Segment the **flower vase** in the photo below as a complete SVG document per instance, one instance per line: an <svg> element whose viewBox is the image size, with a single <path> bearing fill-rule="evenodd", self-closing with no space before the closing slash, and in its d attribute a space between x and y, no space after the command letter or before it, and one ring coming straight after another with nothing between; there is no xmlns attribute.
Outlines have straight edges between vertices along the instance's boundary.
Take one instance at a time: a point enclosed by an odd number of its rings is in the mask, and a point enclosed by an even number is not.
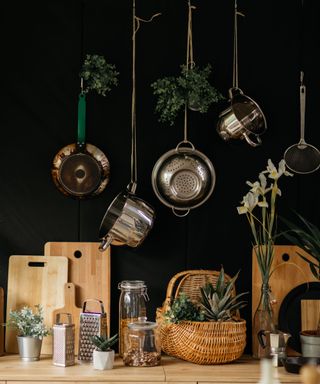
<svg viewBox="0 0 320 384"><path fill-rule="evenodd" d="M268 354L268 350L259 343L258 336L259 331L263 330L266 331L275 331L276 328L274 322L274 314L273 309L271 303L271 290L269 284L262 284L260 297L258 305L253 318L252 331L252 352L253 358L260 359L264 357Z"/></svg>

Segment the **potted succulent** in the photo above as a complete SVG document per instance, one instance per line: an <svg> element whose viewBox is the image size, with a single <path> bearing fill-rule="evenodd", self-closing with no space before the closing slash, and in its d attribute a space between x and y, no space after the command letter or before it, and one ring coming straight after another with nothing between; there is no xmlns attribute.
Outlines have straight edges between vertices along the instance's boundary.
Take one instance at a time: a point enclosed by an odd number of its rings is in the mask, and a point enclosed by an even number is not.
<svg viewBox="0 0 320 384"><path fill-rule="evenodd" d="M43 310L42 306L39 304L35 306L36 310L34 313L31 307L25 306L18 310L10 311L8 321L5 325L17 329L17 337L19 352L21 359L25 361L32 361L39 360L40 356L43 337L49 335L50 331L44 323Z"/></svg>
<svg viewBox="0 0 320 384"><path fill-rule="evenodd" d="M102 370L113 369L115 351L111 348L118 340L118 333L109 338L104 336L94 335L91 339L92 343L94 344L96 348L93 352L93 365L95 369Z"/></svg>
<svg viewBox="0 0 320 384"><path fill-rule="evenodd" d="M238 273L232 278L225 274L222 267L214 284L208 280L206 284L194 290L193 283L189 297L184 291L176 292L174 300L166 300L163 306L157 313L157 320L160 326L160 336L162 348L165 353L198 364L217 364L230 362L240 357L244 350L246 343L246 320L239 318L239 310L247 304L244 300L238 300L247 293L235 294L234 284L238 276ZM186 277L199 274L203 271L185 271ZM180 273L170 281L169 286L173 288L176 282L176 278ZM167 298L174 297L170 293ZM193 281L197 280L196 276Z"/></svg>
<svg viewBox="0 0 320 384"><path fill-rule="evenodd" d="M288 229L282 233L284 237L294 245L299 247L310 255L309 259L299 252L297 253L304 261L308 263L311 271L315 278L320 281L320 229L301 215L297 213L296 214L301 224L294 223L286 219L281 218L283 222L287 225ZM300 337L303 356L310 357L320 357L320 313L317 328L318 329L308 330L301 330Z"/></svg>
<svg viewBox="0 0 320 384"><path fill-rule="evenodd" d="M87 54L85 58L84 62L79 75L85 82L85 86L83 90L84 93L88 93L89 91L94 90L100 95L105 96L107 92L111 90L112 86L116 86L118 83L117 75L119 74L116 70L114 65L107 63L105 58L103 56L95 54L91 55Z"/></svg>
<svg viewBox="0 0 320 384"><path fill-rule="evenodd" d="M181 65L181 71L180 75L176 77L172 76L159 79L152 83L153 93L157 98L157 102L155 110L160 114L159 121L162 122L167 122L172 126L180 110L186 105L192 110L202 113L206 113L211 105L224 98L217 89L210 84L209 79L211 72L211 65L209 64L202 69L195 65L189 68L185 65Z"/></svg>

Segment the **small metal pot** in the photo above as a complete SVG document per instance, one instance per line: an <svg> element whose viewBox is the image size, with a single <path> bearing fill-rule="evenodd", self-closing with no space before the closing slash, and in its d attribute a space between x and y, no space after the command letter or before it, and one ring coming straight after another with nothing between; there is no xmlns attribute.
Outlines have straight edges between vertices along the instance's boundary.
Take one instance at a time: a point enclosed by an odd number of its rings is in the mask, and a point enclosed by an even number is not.
<svg viewBox="0 0 320 384"><path fill-rule="evenodd" d="M184 216L188 214L190 210L203 204L209 198L213 191L216 177L214 168L210 160L202 153L194 148L193 144L188 141L183 141L178 144L176 148L167 152L159 158L154 167L152 173L152 183L153 189L156 195L163 204L171 208L176 216ZM182 147L182 145L189 145L192 147ZM176 211L185 211L181 214Z"/></svg>
<svg viewBox="0 0 320 384"><path fill-rule="evenodd" d="M255 147L261 144L260 135L266 131L267 127L265 116L256 102L247 96L243 94L242 90L238 88L231 88L229 91L231 105L219 115L219 119L217 125L217 130L222 139L226 141L230 139L245 139L249 145ZM253 141L250 136L254 138L257 141Z"/></svg>
<svg viewBox="0 0 320 384"><path fill-rule="evenodd" d="M99 237L102 241L99 248L103 252L110 244L119 245L127 245L131 247L136 247L141 244L153 226L155 216L155 212L153 208L143 200L135 196L136 183L128 186L127 190L119 193L110 205L105 214L102 221L99 232Z"/></svg>

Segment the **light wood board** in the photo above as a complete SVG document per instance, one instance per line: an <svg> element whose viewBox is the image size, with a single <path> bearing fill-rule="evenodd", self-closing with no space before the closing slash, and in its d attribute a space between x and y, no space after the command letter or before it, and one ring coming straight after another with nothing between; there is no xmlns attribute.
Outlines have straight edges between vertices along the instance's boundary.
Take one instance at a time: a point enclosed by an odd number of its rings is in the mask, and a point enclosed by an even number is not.
<svg viewBox="0 0 320 384"><path fill-rule="evenodd" d="M301 300L301 331L306 330L314 330L318 328L319 319L320 311L320 300L314 299L308 299L304 300Z"/></svg>
<svg viewBox="0 0 320 384"><path fill-rule="evenodd" d="M14 310L21 309L25 304L35 310L34 306L38 304L42 305L44 312L44 320L46 325L51 328L52 326L52 311L64 305L64 285L67 281L68 269L68 258L38 256L12 255L9 259L7 302L7 311L6 316L8 322L10 310ZM7 327L5 340L6 352L13 353L18 353L16 337L16 332L14 329ZM48 336L43 339L41 352L45 354L52 354L52 336Z"/></svg>
<svg viewBox="0 0 320 384"><path fill-rule="evenodd" d="M66 283L64 286L64 306L53 311L53 323L57 322L56 321L56 315L60 313L70 313L72 316L72 320L75 326L75 354L78 354L79 337L80 313L82 312L82 308L77 307L75 304L75 287L73 283Z"/></svg>
<svg viewBox="0 0 320 384"><path fill-rule="evenodd" d="M0 355L1 357L4 353L4 329L2 324L4 323L4 291L2 287L0 287Z"/></svg>
<svg viewBox="0 0 320 384"><path fill-rule="evenodd" d="M270 279L270 284L273 296L278 301L273 307L276 321L278 318L279 310L282 302L286 295L295 287L309 281L318 281L310 271L309 264L300 257L297 253L297 251L305 256L311 258L308 254L298 247L291 245L276 245L273 264L273 268L274 272ZM261 289L261 276L256 257L253 249L252 256L252 318L257 307ZM286 255L290 258L285 262Z"/></svg>
<svg viewBox="0 0 320 384"><path fill-rule="evenodd" d="M100 243L96 242L47 242L45 245L45 255L66 256L69 260L68 282L75 284L76 306L81 307L86 299L97 299L103 302L107 316L108 336L110 332L110 246L103 252L99 251L99 247Z"/></svg>

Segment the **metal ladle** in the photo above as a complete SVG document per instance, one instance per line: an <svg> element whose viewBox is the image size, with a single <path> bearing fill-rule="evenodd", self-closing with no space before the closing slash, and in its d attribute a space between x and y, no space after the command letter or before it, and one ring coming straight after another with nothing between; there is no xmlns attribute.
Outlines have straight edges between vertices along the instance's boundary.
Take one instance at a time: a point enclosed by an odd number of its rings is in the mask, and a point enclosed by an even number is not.
<svg viewBox="0 0 320 384"><path fill-rule="evenodd" d="M284 159L287 166L290 170L296 173L301 174L306 174L314 172L319 169L320 165L320 151L314 146L307 143L306 142L304 137L305 133L305 117L306 95L306 87L303 82L304 73L301 70L300 75L300 140L298 143L291 146L287 148L284 154Z"/></svg>

